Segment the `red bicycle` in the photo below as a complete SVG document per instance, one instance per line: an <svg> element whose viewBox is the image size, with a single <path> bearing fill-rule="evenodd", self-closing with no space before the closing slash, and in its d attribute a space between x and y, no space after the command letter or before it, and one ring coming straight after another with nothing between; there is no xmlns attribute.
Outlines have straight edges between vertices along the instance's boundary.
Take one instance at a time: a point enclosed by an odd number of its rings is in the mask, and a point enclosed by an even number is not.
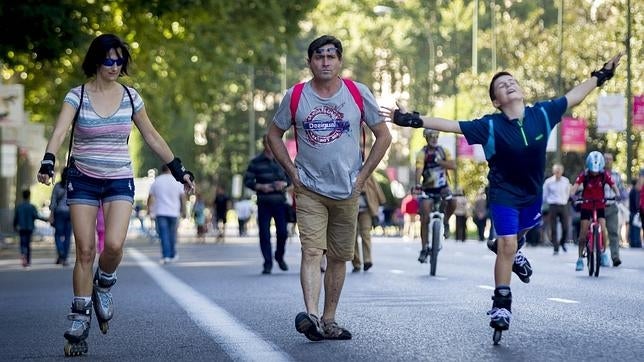
<svg viewBox="0 0 644 362"><path fill-rule="evenodd" d="M598 220L596 204L600 202L600 200L581 200L577 203L592 203L592 218L589 225L587 234L585 250L585 254L587 261L589 276L593 276L598 277L601 264L602 253L604 249L603 232L602 227Z"/></svg>

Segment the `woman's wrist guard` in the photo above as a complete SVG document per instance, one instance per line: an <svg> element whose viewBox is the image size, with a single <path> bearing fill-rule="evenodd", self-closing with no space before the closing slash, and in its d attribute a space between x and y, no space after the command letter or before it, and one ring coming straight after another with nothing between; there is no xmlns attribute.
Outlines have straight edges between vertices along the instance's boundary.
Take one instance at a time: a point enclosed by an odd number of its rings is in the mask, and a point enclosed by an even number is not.
<svg viewBox="0 0 644 362"><path fill-rule="evenodd" d="M187 173L190 177L190 181L194 181L194 175L191 171L186 170L179 158L175 157L171 162L167 164L167 165L176 181L183 183L186 183L184 177Z"/></svg>

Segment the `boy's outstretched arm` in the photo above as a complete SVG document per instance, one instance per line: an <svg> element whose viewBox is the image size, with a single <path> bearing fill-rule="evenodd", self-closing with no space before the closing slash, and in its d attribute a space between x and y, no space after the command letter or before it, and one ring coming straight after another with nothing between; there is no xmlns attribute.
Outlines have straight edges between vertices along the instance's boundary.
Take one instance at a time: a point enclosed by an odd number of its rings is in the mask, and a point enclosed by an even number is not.
<svg viewBox="0 0 644 362"><path fill-rule="evenodd" d="M565 96L568 104L568 109L572 108L582 102L591 91L600 86L607 80L611 79L623 53L620 53L615 56L607 62L606 62L602 68L591 73L591 77L585 81L571 89Z"/></svg>
<svg viewBox="0 0 644 362"><path fill-rule="evenodd" d="M397 108L381 107L380 114L382 116L390 119L395 124L403 127L424 128L432 129L444 132L458 133L462 133L459 122L437 117L423 116L416 112L407 112L405 108L398 102L396 102Z"/></svg>

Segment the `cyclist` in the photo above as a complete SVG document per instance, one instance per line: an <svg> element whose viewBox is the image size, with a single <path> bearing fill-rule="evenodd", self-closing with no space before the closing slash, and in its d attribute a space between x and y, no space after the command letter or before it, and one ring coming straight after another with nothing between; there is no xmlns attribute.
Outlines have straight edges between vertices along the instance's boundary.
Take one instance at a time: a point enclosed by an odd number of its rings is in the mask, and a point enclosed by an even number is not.
<svg viewBox="0 0 644 362"><path fill-rule="evenodd" d="M586 243L588 230L589 225L593 216L593 209L596 209L598 220L601 226L603 240L607 240L607 234L605 212L604 185L608 184L615 192L615 195L620 195L619 191L609 172L604 169L605 165L605 160L603 155L597 151L591 151L586 158L586 169L580 173L571 189L571 195L574 195L580 187L583 187L580 199L584 201L581 205L580 229L578 239L578 252L579 257L576 263L575 271L582 271L584 263L583 260L583 254ZM608 265L608 256L604 249L602 251L601 261L602 265Z"/></svg>
<svg viewBox="0 0 644 362"><path fill-rule="evenodd" d="M442 198L444 202L443 207L445 214L444 222L445 238L448 234L448 221L455 208L455 202L448 184L447 170L451 169L455 169L456 165L455 161L450 159L448 151L438 144L439 131L429 129L424 129L423 134L427 143L416 155L416 170L415 174L416 186L415 188L417 192L422 190L425 196L419 198L421 222L421 248L418 260L421 263L426 263L429 252L428 230L429 228L429 217L434 205L435 199Z"/></svg>

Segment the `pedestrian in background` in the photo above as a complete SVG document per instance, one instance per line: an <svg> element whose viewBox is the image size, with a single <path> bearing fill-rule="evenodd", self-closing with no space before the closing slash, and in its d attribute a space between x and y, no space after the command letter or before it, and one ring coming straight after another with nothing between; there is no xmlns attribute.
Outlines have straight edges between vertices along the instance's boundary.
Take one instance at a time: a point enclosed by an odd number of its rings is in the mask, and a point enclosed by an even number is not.
<svg viewBox="0 0 644 362"><path fill-rule="evenodd" d="M373 219L377 219L380 205L384 204L386 199L381 187L371 174L365 182L364 186L359 199L359 207L357 225L358 230L355 241L354 253L354 257L352 261L353 268L353 272L359 272L363 266L366 273L373 265L372 252L371 232L374 225ZM362 242L362 247L359 246L358 235ZM365 263L362 264L360 251L362 251L362 259Z"/></svg>
<svg viewBox="0 0 644 362"><path fill-rule="evenodd" d="M168 165L177 180L184 183L187 190L194 190L193 174L186 170L156 130L148 117L140 94L134 88L118 83L119 77L126 75L131 58L128 47L119 37L106 33L98 36L91 43L83 61L82 68L88 79L86 83L72 89L67 93L51 137L47 145L37 177L39 182L48 184L54 175L55 157L66 137L66 133L71 129L70 141L71 149L68 173L68 200L74 232L76 249L76 260L73 276L74 297L69 318L72 323L64 335L68 342L65 348L66 355L87 353L87 346L83 342L88 336L91 317L92 299L101 326L105 327L114 314L111 290L117 279L116 271L122 259L124 245L130 220L134 198L134 185L132 163L129 153L128 142L134 122L145 141L157 156ZM96 255L96 222L98 207L102 203L104 210L106 228L105 247L99 258L97 269L93 273L93 266Z"/></svg>
<svg viewBox="0 0 644 362"><path fill-rule="evenodd" d="M606 200L605 213L606 225L612 264L614 267L618 267L621 263L619 252L621 236L620 237L619 209L617 203L626 198L627 194L623 181L619 172L613 169L614 157L612 153L606 152L603 154L605 163L605 171L610 175L620 194L615 193L611 187L604 185L604 192Z"/></svg>
<svg viewBox="0 0 644 362"><path fill-rule="evenodd" d="M52 192L50 203L50 222L54 228L54 238L57 254L56 264L68 265L68 258L71 242L72 228L70 210L67 204L67 167L65 167L61 173L61 178L59 182L54 185Z"/></svg>
<svg viewBox="0 0 644 362"><path fill-rule="evenodd" d="M156 226L158 235L160 240L162 257L161 262L165 264L176 261L178 258L176 251L177 234L179 223L179 217L185 218L185 209L186 197L183 186L173 178L167 165L163 165L161 174L157 176L150 187L148 199L148 209L153 210L156 217Z"/></svg>
<svg viewBox="0 0 644 362"><path fill-rule="evenodd" d="M207 230L206 217L206 210L205 203L201 195L198 191L195 195L195 200L192 209L192 216L196 227L197 233L197 240L202 243L205 243L205 235Z"/></svg>
<svg viewBox="0 0 644 362"><path fill-rule="evenodd" d="M104 211L101 203L98 210L97 214L96 225L97 247L97 251L99 254L103 252L104 248L105 236L105 228Z"/></svg>
<svg viewBox="0 0 644 362"><path fill-rule="evenodd" d="M378 114L378 106L372 93L365 85L339 77L342 65L343 48L341 42L333 36L323 35L309 44L307 61L314 79L290 88L281 102L268 131L268 143L275 157L285 170L295 187L298 224L302 246L302 256L300 278L306 311L298 314L295 320L296 330L311 340L332 339L351 339L353 334L336 322L336 312L346 273L346 262L353 259L355 236L357 229L358 199L366 181L383 157L391 141L391 136L386 125ZM363 120L376 137L368 157L364 161L360 145L361 124ZM282 140L285 131L294 127L298 152L293 163ZM321 282L321 258L325 253L327 258L327 266L324 281L325 298L323 314L320 323L319 302Z"/></svg>
<svg viewBox="0 0 644 362"><path fill-rule="evenodd" d="M412 240L420 233L419 218L418 211L419 213L419 203L417 197L410 191L401 201L401 210L403 214L403 237L407 239Z"/></svg>
<svg viewBox="0 0 644 362"><path fill-rule="evenodd" d="M215 216L213 219L213 223L214 229L216 233L216 242L225 242L226 227L227 215L228 210L230 209L231 203L230 197L226 193L224 186L218 185L216 189L216 193L215 198L213 202L213 208L215 211Z"/></svg>
<svg viewBox="0 0 644 362"><path fill-rule="evenodd" d="M469 207L467 198L464 196L462 188L456 188L454 193L455 207L454 211L456 228L455 233L455 239L464 242L467 237L467 227L468 211Z"/></svg>
<svg viewBox="0 0 644 362"><path fill-rule="evenodd" d="M48 219L40 215L34 205L30 201L31 191L27 189L22 191L22 202L15 207L13 223L14 230L19 233L20 243L20 247L22 266L26 268L31 265L31 247L30 245L35 227L35 220L39 220L48 221Z"/></svg>
<svg viewBox="0 0 644 362"><path fill-rule="evenodd" d="M629 193L629 240L630 247L637 248L641 248L641 224L639 218L639 211L640 187L642 176L638 179L633 179L631 182L631 189Z"/></svg>
<svg viewBox="0 0 644 362"><path fill-rule="evenodd" d="M485 191L481 190L477 194L473 207L472 216L474 222L477 228L478 239L480 242L485 241L485 231L488 218L488 209L486 195Z"/></svg>
<svg viewBox="0 0 644 362"><path fill-rule="evenodd" d="M566 240L569 236L569 232L570 218L568 202L570 195L570 190L572 186L568 178L563 176L564 170L564 166L558 163L552 166L552 176L548 178L544 181L543 192L543 203L548 206L548 216L549 220L548 224L550 228L550 240L553 246L553 254L556 255L559 253L559 246L565 253L567 250L565 244ZM561 224L561 237L557 239L557 219Z"/></svg>
<svg viewBox="0 0 644 362"><path fill-rule="evenodd" d="M287 271L288 267L284 260L285 246L288 237L287 224L287 208L285 191L290 184L290 180L281 166L275 159L267 142L267 138L265 134L262 139L263 151L251 160L244 175L244 185L248 188L255 191L257 195L257 221L259 232L259 239L260 247L264 260L262 274L271 274L273 261L271 242L271 219L274 223L276 232L276 249L274 257L281 271Z"/></svg>
<svg viewBox="0 0 644 362"><path fill-rule="evenodd" d="M254 207L253 203L248 197L243 197L235 203L234 207L238 222L238 230L240 238L248 235L248 223L254 211Z"/></svg>

